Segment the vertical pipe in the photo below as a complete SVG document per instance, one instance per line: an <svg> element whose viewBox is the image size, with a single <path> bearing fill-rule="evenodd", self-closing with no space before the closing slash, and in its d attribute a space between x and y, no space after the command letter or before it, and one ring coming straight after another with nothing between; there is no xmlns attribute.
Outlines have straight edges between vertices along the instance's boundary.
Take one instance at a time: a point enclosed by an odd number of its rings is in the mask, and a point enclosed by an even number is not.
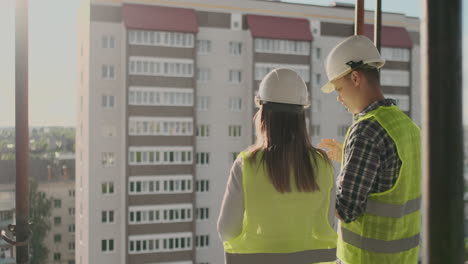
<svg viewBox="0 0 468 264"><path fill-rule="evenodd" d="M28 27L28 0L16 0L15 31L15 81L16 85L15 98L15 113L16 169L16 241L23 241L27 238L29 229L28 224L29 212L28 190L29 192L28 179L29 134L28 121ZM29 263L29 244L17 247L16 252L17 264Z"/></svg>
<svg viewBox="0 0 468 264"><path fill-rule="evenodd" d="M462 15L461 0L442 1L438 0L422 0L421 46L422 56L421 61L422 71L423 141L423 208L424 218L423 261L430 264L463 263L464 244L463 219L464 206L463 201L463 149L462 114L462 60L461 37Z"/></svg>
<svg viewBox="0 0 468 264"><path fill-rule="evenodd" d="M355 35L364 35L364 0L356 0L355 13Z"/></svg>
<svg viewBox="0 0 468 264"><path fill-rule="evenodd" d="M376 0L376 5L374 15L374 43L380 53L381 50L381 26L382 22L381 11L381 0Z"/></svg>

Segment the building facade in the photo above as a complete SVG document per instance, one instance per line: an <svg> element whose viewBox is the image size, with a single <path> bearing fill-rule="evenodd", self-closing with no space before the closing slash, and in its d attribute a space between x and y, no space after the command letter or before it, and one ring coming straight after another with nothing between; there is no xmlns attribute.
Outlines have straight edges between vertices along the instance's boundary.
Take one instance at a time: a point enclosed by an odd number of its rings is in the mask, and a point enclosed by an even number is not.
<svg viewBox="0 0 468 264"><path fill-rule="evenodd" d="M252 119L256 111L254 99L261 78L273 68L286 67L296 70L307 84L311 98L311 105L307 120L313 143L318 143L321 138L334 138L341 141L352 121L351 115L336 101L336 96L323 94L320 89L327 79L324 69L325 58L333 46L353 33L354 9L344 6L327 7L276 2L245 0L240 1L190 0L167 1L159 0L138 1L94 0L83 6L81 11L79 56L80 70L79 104L76 144L76 263L184 263L215 264L224 262L222 245L216 231L216 222L230 168L238 153L253 143L254 135ZM388 62L380 75L385 96L395 98L402 109L419 123L419 20L399 14L383 13L382 54ZM366 23L372 23L372 12L366 12ZM366 33L371 39L372 26L366 24Z"/></svg>
<svg viewBox="0 0 468 264"><path fill-rule="evenodd" d="M37 191L44 194L46 199L51 199L50 218L45 220L50 223L50 228L47 232L43 242L45 247L49 250L48 256L44 263L65 264L75 264L75 162L73 156L67 155L63 155L66 159L59 158L52 160L29 160L29 175L37 184ZM1 229L5 230L7 225L15 222L15 181L16 169L14 160L2 160L0 163L0 170L3 174L0 183L0 225ZM9 247L4 248L1 246L7 243L1 240L0 248L2 249L0 256L0 264L2 256L8 256ZM14 249L10 250L14 253ZM12 263L16 263L13 259Z"/></svg>

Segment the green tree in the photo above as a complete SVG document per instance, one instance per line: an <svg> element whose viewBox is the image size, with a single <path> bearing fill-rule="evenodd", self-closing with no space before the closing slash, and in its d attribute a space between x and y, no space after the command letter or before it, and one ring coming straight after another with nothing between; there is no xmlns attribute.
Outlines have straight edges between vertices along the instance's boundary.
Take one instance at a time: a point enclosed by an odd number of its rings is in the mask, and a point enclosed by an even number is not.
<svg viewBox="0 0 468 264"><path fill-rule="evenodd" d="M29 217L32 224L31 228L33 232L30 242L30 252L31 256L30 260L30 264L42 264L47 260L49 251L44 244L44 240L48 231L50 230L50 219L52 202L52 198L47 198L45 193L38 191L38 183L33 179L29 179Z"/></svg>

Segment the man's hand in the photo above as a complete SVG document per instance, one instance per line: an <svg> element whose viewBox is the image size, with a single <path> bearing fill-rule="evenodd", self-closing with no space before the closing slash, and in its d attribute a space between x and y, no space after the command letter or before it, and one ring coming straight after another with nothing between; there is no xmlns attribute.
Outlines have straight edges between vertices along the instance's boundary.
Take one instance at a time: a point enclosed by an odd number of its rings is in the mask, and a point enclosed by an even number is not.
<svg viewBox="0 0 468 264"><path fill-rule="evenodd" d="M339 142L334 139L322 139L322 140L318 145L318 147L326 149L328 149L327 154L330 159L339 163L341 163L342 159L342 155L343 147L342 143Z"/></svg>

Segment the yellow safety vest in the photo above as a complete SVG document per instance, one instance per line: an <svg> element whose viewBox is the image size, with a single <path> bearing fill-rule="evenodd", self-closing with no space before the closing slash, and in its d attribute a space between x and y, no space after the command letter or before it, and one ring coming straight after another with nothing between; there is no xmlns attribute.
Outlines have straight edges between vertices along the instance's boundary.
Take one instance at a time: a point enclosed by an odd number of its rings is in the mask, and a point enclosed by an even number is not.
<svg viewBox="0 0 468 264"><path fill-rule="evenodd" d="M420 189L421 179L421 147L420 130L411 119L395 106L390 107L380 107L359 118L357 123L373 116L386 131L395 143L398 155L402 163L397 181L391 189L384 192L369 195L365 213L349 224L340 221L337 257L348 264L384 264L391 263L412 264L417 263L418 259L420 236L420 207L421 193ZM349 134L349 129L346 136L345 145Z"/></svg>
<svg viewBox="0 0 468 264"><path fill-rule="evenodd" d="M224 248L227 253L226 259L235 259L230 263L292 263L290 257L295 253L294 263L316 263L336 260L336 245L337 235L330 224L328 214L330 203L330 197L334 180L332 167L325 162L321 155L315 154L316 162L312 162L320 192L298 192L295 184L294 177L290 177L291 181L292 192L282 194L274 188L263 166L259 166L262 153L257 154L257 162L253 165L249 160L249 154L242 151L241 155L243 167L243 183L245 208L242 231L240 235L229 241L224 242ZM254 254L256 253L284 253L282 254ZM262 262L256 262L252 259L256 259Z"/></svg>

